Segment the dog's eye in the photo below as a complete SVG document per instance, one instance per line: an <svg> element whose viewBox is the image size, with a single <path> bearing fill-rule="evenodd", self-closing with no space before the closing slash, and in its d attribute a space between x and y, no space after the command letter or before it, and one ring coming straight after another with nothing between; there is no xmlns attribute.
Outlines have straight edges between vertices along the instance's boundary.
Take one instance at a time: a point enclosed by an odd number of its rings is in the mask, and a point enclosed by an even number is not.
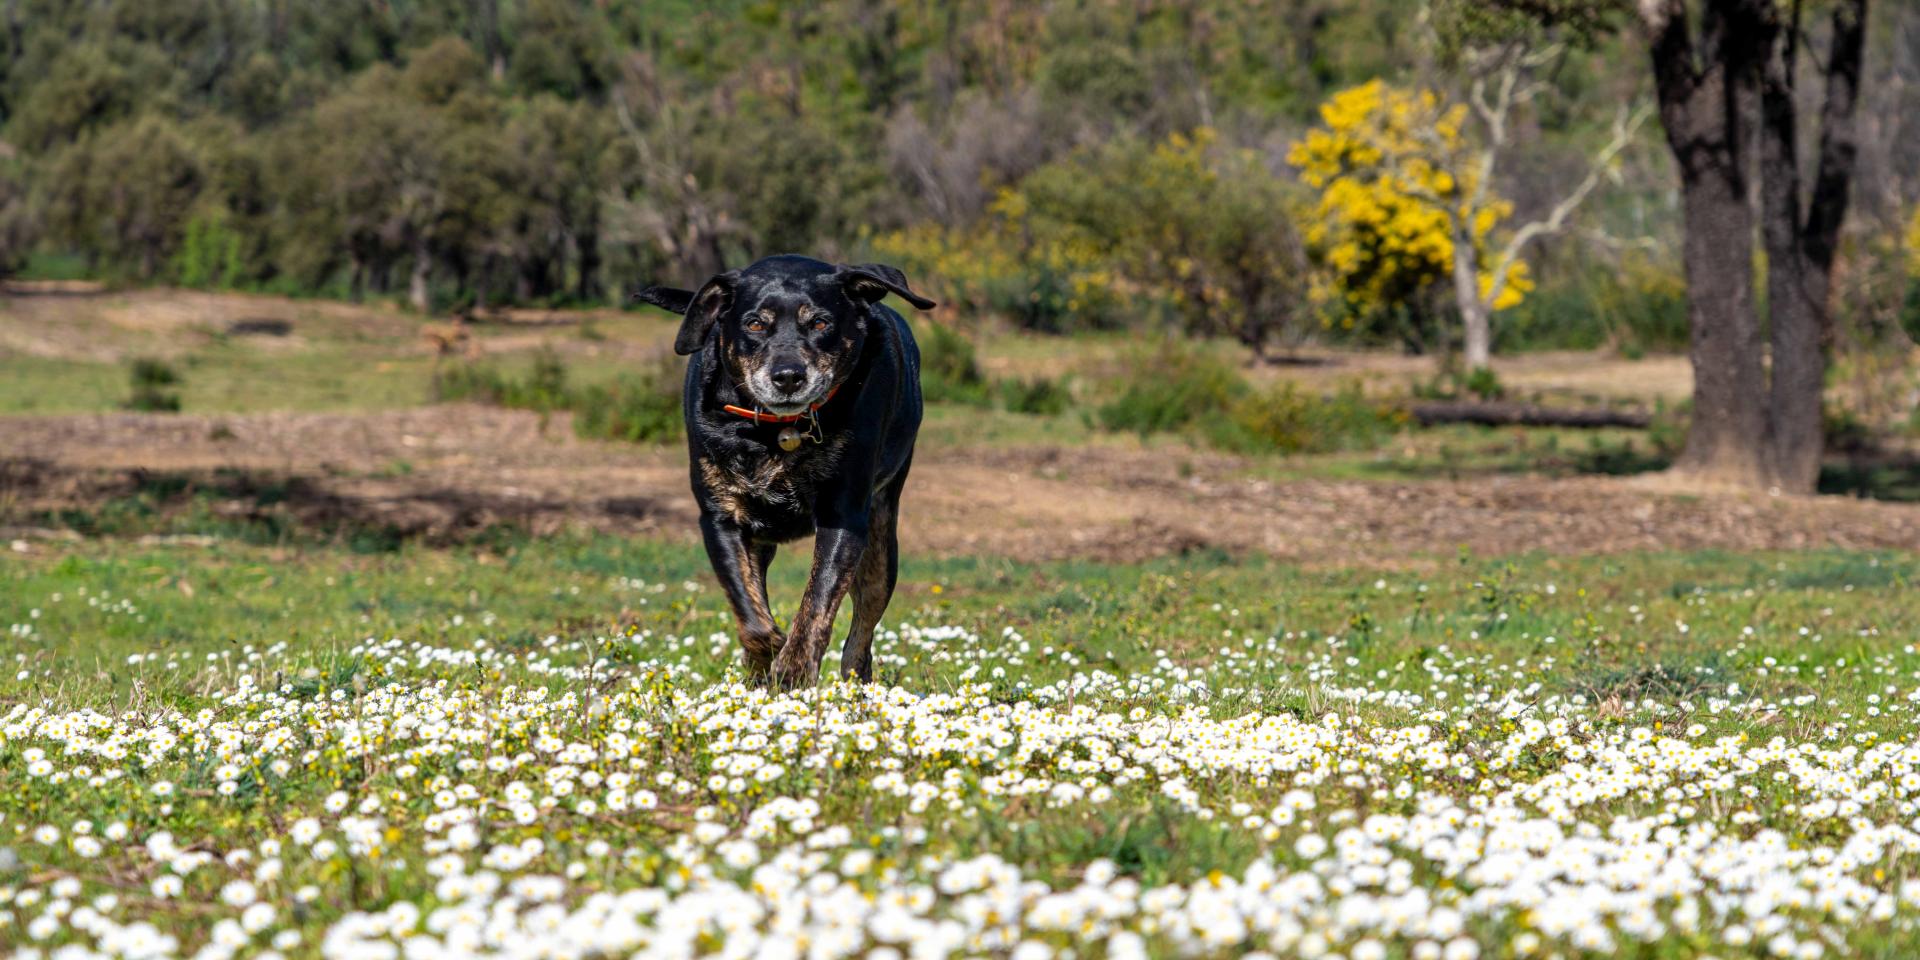
<svg viewBox="0 0 1920 960"><path fill-rule="evenodd" d="M756 318L748 321L745 325L746 330L756 333L763 332L767 326L763 320Z"/></svg>
<svg viewBox="0 0 1920 960"><path fill-rule="evenodd" d="M812 330L817 332L826 330L830 325L826 319L816 318L812 324Z"/></svg>

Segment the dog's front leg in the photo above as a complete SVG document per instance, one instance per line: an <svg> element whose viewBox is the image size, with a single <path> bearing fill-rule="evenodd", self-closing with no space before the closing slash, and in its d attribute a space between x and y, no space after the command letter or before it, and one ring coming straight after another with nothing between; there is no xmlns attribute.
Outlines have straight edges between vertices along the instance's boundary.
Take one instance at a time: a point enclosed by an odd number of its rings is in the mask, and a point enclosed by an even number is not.
<svg viewBox="0 0 1920 960"><path fill-rule="evenodd" d="M774 680L783 688L794 688L813 684L817 679L821 661L829 642L833 625L840 603L852 583L867 541L868 513L862 509L835 517L823 517L817 527L813 563L808 583L788 641L779 653L774 664Z"/></svg>
<svg viewBox="0 0 1920 960"><path fill-rule="evenodd" d="M703 513L701 520L702 533L709 559L733 610L746 668L750 679L759 682L766 680L773 657L781 651L785 641L771 615L764 584L765 566L772 553L771 546L750 544L738 524L728 517L717 513Z"/></svg>

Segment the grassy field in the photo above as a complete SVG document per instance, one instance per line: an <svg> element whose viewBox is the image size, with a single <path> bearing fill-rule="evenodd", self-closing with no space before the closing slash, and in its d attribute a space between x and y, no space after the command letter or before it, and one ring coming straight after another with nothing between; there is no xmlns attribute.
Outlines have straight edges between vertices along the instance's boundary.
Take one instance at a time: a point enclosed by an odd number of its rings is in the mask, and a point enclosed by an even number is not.
<svg viewBox="0 0 1920 960"><path fill-rule="evenodd" d="M178 375L182 410L241 414L274 410L339 412L402 408L431 402L435 357L422 333L431 323L382 303L366 306L255 295L138 291L0 297L0 414L97 412L121 408L129 397L129 363L142 357L165 361ZM506 363L519 364L543 345L560 351L583 379L597 380L660 351L671 332L670 318L637 312L597 311L557 315L525 311L472 327L472 340ZM285 324L280 334L234 332L247 323Z"/></svg>
<svg viewBox="0 0 1920 960"><path fill-rule="evenodd" d="M785 941L828 956L855 950L1040 956L1077 942L1082 952L1454 957L1596 953L1908 956L1914 945L1916 766L1920 556L1840 552L1474 558L1422 575L1316 571L1204 555L1135 565L910 559L876 654L882 686L824 688L778 699L740 685L724 607L694 549L591 536L362 554L342 547L97 541L15 553L0 578L15 663L0 685L5 852L0 857L0 938L25 949L175 947L346 956L595 951L748 955ZM775 566L776 597L794 597L804 565L791 556Z"/></svg>
<svg viewBox="0 0 1920 960"><path fill-rule="evenodd" d="M0 524L0 617L12 661L0 674L0 952L17 956L426 958L479 956L990 957L1289 956L1342 960L1568 957L1908 957L1920 949L1920 568L1909 507L1842 500L1713 498L1594 478L1658 468L1659 448L1647 432L1396 428L1365 445L1309 455L1242 455L1209 448L1194 434L1101 429L1098 406L1140 377L1141 346L1124 338L983 337L979 361L989 378L1068 382L1073 402L1047 415L955 402L930 407L909 502L902 581L875 648L878 683L776 695L741 684L730 618L695 542L676 450L578 439L540 413L426 404L436 362L415 319L376 307L153 291L12 300L0 328ZM671 321L612 312L475 325L473 350L512 377L549 355L585 385L655 362ZM1672 360L1593 357L1518 357L1501 376L1556 402L1656 404L1687 388ZM1251 387L1412 392L1431 376L1407 358L1349 354L1326 364L1239 370ZM182 414L117 414L140 356L172 366ZM790 611L805 576L806 544L793 545L774 566L775 610ZM232 334L236 321L287 321L286 337ZM1912 478L1859 480L1895 500Z"/></svg>

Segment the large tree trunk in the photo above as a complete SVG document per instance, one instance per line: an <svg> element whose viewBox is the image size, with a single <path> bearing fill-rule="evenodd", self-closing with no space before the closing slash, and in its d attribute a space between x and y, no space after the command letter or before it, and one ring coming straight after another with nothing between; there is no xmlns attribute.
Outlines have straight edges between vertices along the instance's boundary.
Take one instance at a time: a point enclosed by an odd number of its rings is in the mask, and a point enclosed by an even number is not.
<svg viewBox="0 0 1920 960"><path fill-rule="evenodd" d="M1769 408L1773 479L1784 492L1807 493L1814 489L1822 450L1821 395L1824 378L1825 283L1818 283L1801 249L1800 183L1791 57L1782 49L1792 44L1769 37L1763 88L1763 120L1759 137L1763 236L1766 254L1771 373Z"/></svg>
<svg viewBox="0 0 1920 960"><path fill-rule="evenodd" d="M1856 153L1853 118L1863 57L1867 0L1835 0L1831 46L1821 68L1827 83L1821 117L1819 167L1803 214L1794 83L1801 37L1798 2L1785 9L1771 0L1705 0L1696 43L1684 0L1647 0L1640 6L1654 37L1652 57L1663 122L1681 174L1686 220L1685 252L1695 375L1694 416L1687 447L1677 467L1716 482L1802 494L1815 490L1824 446L1821 405L1831 324L1831 276ZM1755 159L1746 156L1750 144L1757 154L1767 271L1771 370L1764 366L1752 293L1752 229L1748 200Z"/></svg>
<svg viewBox="0 0 1920 960"><path fill-rule="evenodd" d="M1752 217L1747 203L1750 163L1745 150L1757 109L1757 65L1748 53L1756 26L1735 0L1708 0L1696 45L1683 0L1665 0L1654 13L1652 57L1663 127L1680 171L1685 224L1683 250L1691 334L1690 356L1695 376L1692 419L1686 446L1675 468L1713 483L1763 489L1771 484L1766 406L1767 390L1753 296Z"/></svg>
<svg viewBox="0 0 1920 960"><path fill-rule="evenodd" d="M1692 178L1682 172L1685 239L1683 245L1691 333L1690 358L1694 374L1693 407L1688 440L1675 468L1713 483L1763 489L1770 485L1766 412L1767 390L1753 292L1751 247L1752 221L1741 177L1730 179L1712 172Z"/></svg>
<svg viewBox="0 0 1920 960"><path fill-rule="evenodd" d="M1453 240L1452 275L1456 305L1463 328L1463 356L1465 368L1469 372L1490 366L1491 345L1490 330L1490 306L1480 296L1478 271L1469 224L1457 217Z"/></svg>
<svg viewBox="0 0 1920 960"><path fill-rule="evenodd" d="M1827 87L1821 118L1820 164L1807 211L1802 213L1794 78L1800 32L1797 3L1792 21L1780 22L1775 7L1763 77L1763 122L1760 134L1772 370L1770 396L1772 467L1777 484L1787 492L1811 493L1816 487L1824 445L1822 395L1832 330L1830 292L1834 253L1847 202L1856 150L1853 117L1862 62L1866 0L1844 0L1834 9L1832 39L1826 63Z"/></svg>

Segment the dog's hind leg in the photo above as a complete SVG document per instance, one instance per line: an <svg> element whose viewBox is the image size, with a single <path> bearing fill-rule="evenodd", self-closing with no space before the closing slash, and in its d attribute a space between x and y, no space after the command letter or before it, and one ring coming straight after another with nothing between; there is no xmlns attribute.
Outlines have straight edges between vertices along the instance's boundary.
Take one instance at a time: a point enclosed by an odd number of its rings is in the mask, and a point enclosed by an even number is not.
<svg viewBox="0 0 1920 960"><path fill-rule="evenodd" d="M898 489L897 485L874 509L867 548L862 555L852 589L854 604L851 629L843 646L841 658L841 675L865 682L872 681L872 637L895 588L897 577L897 503L893 495Z"/></svg>

